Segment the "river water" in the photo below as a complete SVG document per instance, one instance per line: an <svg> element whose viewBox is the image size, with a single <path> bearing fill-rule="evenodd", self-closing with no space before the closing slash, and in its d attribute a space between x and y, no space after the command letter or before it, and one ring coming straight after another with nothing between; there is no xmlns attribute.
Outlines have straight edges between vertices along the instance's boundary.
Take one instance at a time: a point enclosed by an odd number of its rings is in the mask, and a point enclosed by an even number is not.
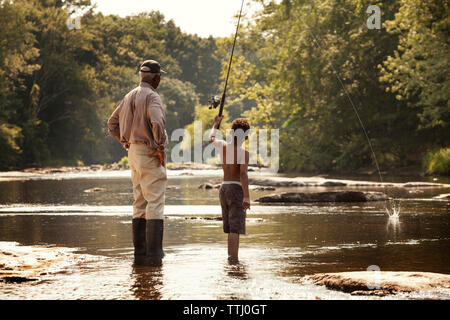
<svg viewBox="0 0 450 320"><path fill-rule="evenodd" d="M273 205L259 205L253 202L247 218L247 234L241 237L239 264L231 265L227 262L226 236L222 230L222 222L214 219L221 215L217 189L205 190L197 188L204 182L221 179L221 172L217 170L179 171L169 171L168 189L166 195L164 247L166 255L160 267L134 267L131 235L132 189L129 171L67 174L51 174L39 176L9 176L0 180L0 242L15 242L19 245L46 245L72 248L83 259L39 281L20 284L0 283L0 299L340 299L381 299L377 297L362 297L325 289L304 279L305 275L324 272L362 271L374 266L383 271L413 271L450 273L450 210L449 201L431 199L437 195L450 192L450 188L404 189L389 189L390 195L399 199L401 210L399 220L392 220L387 216L384 203ZM442 298L450 299L449 291L392 296L386 299ZM320 188L277 188L276 192L299 191L324 191ZM252 200L275 191L250 191ZM402 181L403 177L388 177L387 181ZM92 188L102 188L95 192L85 192ZM385 190L365 188L364 190Z"/></svg>

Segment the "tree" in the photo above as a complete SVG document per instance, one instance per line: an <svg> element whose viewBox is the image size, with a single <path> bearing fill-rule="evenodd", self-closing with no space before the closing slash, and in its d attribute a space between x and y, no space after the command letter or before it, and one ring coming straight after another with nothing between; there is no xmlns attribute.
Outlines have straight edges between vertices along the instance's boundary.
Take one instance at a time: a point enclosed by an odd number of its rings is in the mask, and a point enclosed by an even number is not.
<svg viewBox="0 0 450 320"><path fill-rule="evenodd" d="M21 126L21 110L20 106L28 102L28 91L26 85L26 78L30 76L39 66L34 62L39 53L38 49L34 48L35 40L33 33L34 29L33 25L26 19L26 1L16 1L15 3L5 2L0 2L0 28L2 31L0 34L0 147L2 151L0 157L0 169L10 169L15 167L21 162L23 154L22 144L24 136Z"/></svg>
<svg viewBox="0 0 450 320"><path fill-rule="evenodd" d="M285 0L280 3L264 2L263 10L258 15L254 25L243 31L240 40L241 53L236 58L230 92L242 100L248 99L256 104L246 114L253 123L263 127L280 129L280 166L286 170L324 171L360 168L365 166L374 168L374 160L363 131L353 108L353 103L368 133L378 159L384 166L409 164L412 160L409 156L415 143L407 140L419 135L410 130L415 128L416 121L401 105L392 93L385 92L385 87L378 82L379 72L377 67L396 47L397 37L382 30L369 30L366 26L368 1L291 1ZM377 2L382 8L385 20L393 16L397 9L396 2L386 4ZM350 104L346 91L353 100Z"/></svg>
<svg viewBox="0 0 450 320"><path fill-rule="evenodd" d="M17 167L74 164L80 161L87 163L114 161L124 156L124 150L113 139L107 138L106 121L123 96L139 84L138 67L143 60L154 59L159 61L170 74L160 88L167 101L169 127L182 127L194 119L194 107L199 101L199 88L203 96L214 90L219 77L220 64L215 55L215 39L204 39L182 33L173 22L166 22L163 15L158 12L146 12L123 18L114 15L104 16L100 13L94 13L90 0L0 1L0 25L2 29L0 55L0 147L6 152L0 156L0 169L8 169ZM77 8L82 10L81 28L73 30L67 27L69 11ZM188 80L196 81L195 85Z"/></svg>
<svg viewBox="0 0 450 320"><path fill-rule="evenodd" d="M449 1L433 0L428 1L410 0L400 0L401 6L394 19L386 22L387 31L399 36L399 43L394 53L388 57L381 67L382 73L381 80L388 83L390 91L396 94L396 98L400 101L405 101L411 109L416 114L420 121L418 128L423 134L430 135L433 144L444 147L450 139L449 123L450 117L450 42L449 38L450 16L450 5Z"/></svg>
<svg viewBox="0 0 450 320"><path fill-rule="evenodd" d="M160 86L158 90L166 107L166 125L168 132L176 129L181 128L190 123L194 120L195 107L199 102L198 95L195 90L195 86L189 82L185 82L177 79L163 77Z"/></svg>

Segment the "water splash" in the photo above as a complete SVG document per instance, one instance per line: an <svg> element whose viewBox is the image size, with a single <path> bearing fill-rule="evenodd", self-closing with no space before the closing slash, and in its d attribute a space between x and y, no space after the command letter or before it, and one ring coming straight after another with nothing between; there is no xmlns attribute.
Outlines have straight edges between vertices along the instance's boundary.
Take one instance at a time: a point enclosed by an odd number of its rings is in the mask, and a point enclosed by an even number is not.
<svg viewBox="0 0 450 320"><path fill-rule="evenodd" d="M400 215L400 211L401 211L399 202L394 200L390 200L390 205L386 207L386 211L388 215L387 223L386 226L386 230L388 233L392 233L394 240L396 240L401 230Z"/></svg>
<svg viewBox="0 0 450 320"><path fill-rule="evenodd" d="M400 217L401 208L400 203L399 201L391 200L390 201L389 200L390 204L389 206L386 206L386 211L390 220L398 220Z"/></svg>

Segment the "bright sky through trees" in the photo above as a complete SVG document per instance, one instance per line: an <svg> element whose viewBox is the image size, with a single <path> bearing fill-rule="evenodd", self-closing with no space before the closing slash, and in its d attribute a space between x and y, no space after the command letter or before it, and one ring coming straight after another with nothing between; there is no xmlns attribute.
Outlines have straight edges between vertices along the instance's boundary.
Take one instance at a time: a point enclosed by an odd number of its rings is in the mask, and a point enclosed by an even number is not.
<svg viewBox="0 0 450 320"><path fill-rule="evenodd" d="M239 11L241 4L241 0L193 0L189 1L183 0L166 0L162 1L150 0L129 0L125 1L109 0L94 0L93 3L96 3L99 11L106 15L111 14L121 15L121 17L146 11L157 10L164 14L167 20L173 19L177 25L185 32L205 37L211 35L215 37L222 37L229 36L234 33L236 24L234 17ZM246 1L247 3L243 10L251 15L257 7L253 2L250 8L249 5L250 1Z"/></svg>

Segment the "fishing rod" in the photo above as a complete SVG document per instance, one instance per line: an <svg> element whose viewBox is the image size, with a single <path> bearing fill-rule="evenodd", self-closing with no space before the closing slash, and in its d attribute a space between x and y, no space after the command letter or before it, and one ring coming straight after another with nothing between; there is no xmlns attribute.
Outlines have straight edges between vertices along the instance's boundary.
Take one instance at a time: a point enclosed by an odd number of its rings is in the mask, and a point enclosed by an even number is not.
<svg viewBox="0 0 450 320"><path fill-rule="evenodd" d="M220 97L216 95L212 97L211 97L209 101L210 105L209 109L214 109L220 106L219 111L219 117L222 116L226 97L227 87L231 69L233 57L237 39L243 8L245 0L242 0L242 2L235 34L230 58L224 88L224 90L221 99ZM220 124L219 124L217 129L221 128L220 127Z"/></svg>

